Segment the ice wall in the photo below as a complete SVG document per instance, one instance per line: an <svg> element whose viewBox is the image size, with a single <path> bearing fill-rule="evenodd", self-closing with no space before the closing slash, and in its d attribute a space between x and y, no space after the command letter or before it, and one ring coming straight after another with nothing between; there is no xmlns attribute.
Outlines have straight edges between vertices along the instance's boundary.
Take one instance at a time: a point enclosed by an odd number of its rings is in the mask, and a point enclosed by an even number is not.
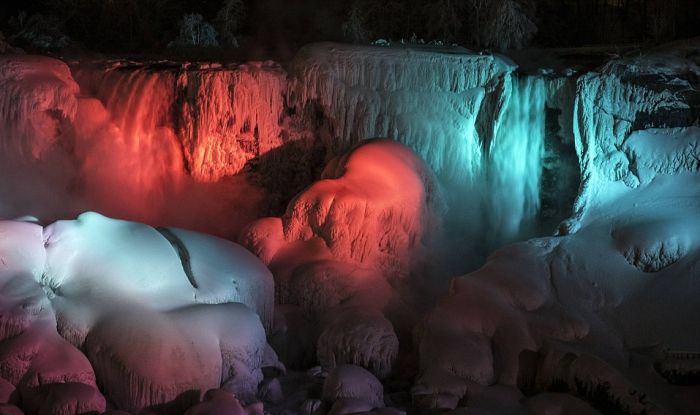
<svg viewBox="0 0 700 415"><path fill-rule="evenodd" d="M697 91L697 78L700 73L699 63L691 51L669 48L640 57L613 60L598 72L587 73L578 79L574 111L573 129L576 148L581 168L581 188L575 204L573 217L561 225L560 233L574 233L580 226L588 211L617 197L623 192L637 187L656 173L678 173L678 168L651 171L637 160L638 156L628 144L632 133L651 128L683 128L696 125L700 119L700 95ZM676 162L671 161L661 164L678 166L688 164L687 156L680 152L674 155Z"/></svg>
<svg viewBox="0 0 700 415"><path fill-rule="evenodd" d="M198 181L214 182L223 177L239 173L250 160L281 145L282 141L280 120L284 113L283 99L286 83L284 73L274 64L252 63L227 67L212 65L194 67L171 65L160 68L149 66L118 64L108 68L86 68L77 71L79 83L102 101L132 148L148 152L151 146L171 149L179 153L186 171Z"/></svg>
<svg viewBox="0 0 700 415"><path fill-rule="evenodd" d="M519 236L523 224L535 218L539 204L539 184L543 151L546 88L542 79L517 75L513 64L498 56L474 54L464 51L454 53L436 50L368 48L321 44L309 46L301 51L291 67L290 105L299 112L310 106L321 109L324 138L332 152L344 151L361 140L373 137L392 137L415 150L438 175L448 194L451 204L451 216L474 236L483 234L488 229L490 242L496 245Z"/></svg>
<svg viewBox="0 0 700 415"><path fill-rule="evenodd" d="M180 124L180 131L183 141L185 155L192 175L199 180L215 181L221 177L239 173L249 160L267 153L283 144L281 120L284 114L283 94L286 84L284 73L273 64L247 64L235 68L235 70L192 72L179 76L178 87L184 95Z"/></svg>
<svg viewBox="0 0 700 415"><path fill-rule="evenodd" d="M58 115L64 128L49 139L30 137L32 153L44 148L68 153L76 175L65 178L66 186L88 200L71 215L83 210L97 210L115 216L152 223L173 206L197 205L195 194L213 192L201 184L218 184L242 172L255 171L269 199L281 209L293 196L319 177L322 165L365 139L391 137L415 150L435 172L448 198L450 220L471 240L485 240L482 255L501 243L521 237L538 212L543 148L546 87L541 79L515 73L515 65L501 57L455 49L358 47L319 43L301 50L286 72L271 62L240 65L113 62L81 63L71 67L81 93L62 62L54 61L59 74L32 66L25 73L39 72L61 96L44 100L61 104L49 105L46 114ZM250 192L235 183L224 191L246 201ZM39 96L44 84L23 83L25 97ZM191 210L218 220L221 202L215 208ZM187 221L168 219L168 223L193 228ZM215 231L198 225L197 230ZM7 109L4 118L14 117ZM28 114L15 117L26 121Z"/></svg>

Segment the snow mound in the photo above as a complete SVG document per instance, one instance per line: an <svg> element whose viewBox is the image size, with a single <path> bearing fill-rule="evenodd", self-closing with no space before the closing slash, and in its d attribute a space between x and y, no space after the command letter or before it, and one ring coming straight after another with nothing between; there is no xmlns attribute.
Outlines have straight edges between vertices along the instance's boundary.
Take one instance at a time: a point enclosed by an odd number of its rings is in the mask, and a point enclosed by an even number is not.
<svg viewBox="0 0 700 415"><path fill-rule="evenodd" d="M232 304L196 306L165 314L147 310L125 312L104 319L89 334L85 345L87 353L106 392L119 407L134 412L151 407L167 408L173 411L188 407L199 401L201 392L223 385L242 398L249 399L255 396L258 384L262 379L261 366L265 340L264 332L256 315L242 305Z"/></svg>
<svg viewBox="0 0 700 415"><path fill-rule="evenodd" d="M2 147L7 152L35 159L41 158L49 147L57 141L67 121L72 121L76 114L79 87L72 77L68 66L60 60L45 57L22 55L1 55L0 60L0 88L3 92L0 102L0 134L3 138Z"/></svg>
<svg viewBox="0 0 700 415"><path fill-rule="evenodd" d="M249 226L242 238L256 252L264 252L264 257L271 258L270 263L274 268L275 257L281 257L287 247L279 243L283 239L288 247L295 242L312 242L318 238L331 257L340 261L378 270L389 280L404 279L411 268L413 258L420 257L442 207L438 188L429 171L413 152L399 143L389 140L374 140L365 143L329 165L324 172L323 178L294 199L281 219L282 231L280 236L277 220L264 219Z"/></svg>
<svg viewBox="0 0 700 415"><path fill-rule="evenodd" d="M686 220L682 220L675 223L668 221L663 221L639 224L632 226L621 226L613 230L612 235L616 242L620 251L630 264L645 272L656 272L673 264L690 252L694 248L693 235L689 233L692 228L688 228Z"/></svg>
<svg viewBox="0 0 700 415"><path fill-rule="evenodd" d="M332 162L325 169L323 178L294 199L282 218L265 218L251 224L241 237L241 241L269 264L277 282L277 296L280 303L296 305L309 312L327 315L319 331L318 358L325 365L333 366L344 363L363 365L382 377L388 374L398 349L398 342L391 323L383 317L383 309L396 294L396 287L408 285L410 272L425 260L425 246L439 229L438 216L442 208L438 187L426 166L411 150L397 142L388 140L371 140ZM359 306L365 309L358 321L349 311Z"/></svg>
<svg viewBox="0 0 700 415"><path fill-rule="evenodd" d="M361 367L352 365L340 365L330 371L324 383L322 395L323 400L330 402L335 402L340 399L351 398L357 398L366 401L369 405L371 409L384 407L384 395L382 383L369 372Z"/></svg>
<svg viewBox="0 0 700 415"><path fill-rule="evenodd" d="M109 302L116 298L124 298L145 304L156 310L167 311L194 304L211 304L237 302L245 304L260 315L266 326L270 324L273 304L273 280L268 270L252 255L240 246L221 239L179 229L155 228L138 223L110 219L95 213L87 213L72 221L59 221L44 229L44 237L49 266L42 277L42 284L47 287L60 315L63 302L75 299L82 303L86 290L99 308L107 309ZM63 327L68 331L78 331L69 337L85 337L79 327Z"/></svg>
<svg viewBox="0 0 700 415"><path fill-rule="evenodd" d="M205 394L203 402L188 409L183 415L263 415L263 408L261 404L257 403L244 407L236 397L232 394L223 390L211 389Z"/></svg>
<svg viewBox="0 0 700 415"><path fill-rule="evenodd" d="M332 368L344 363L355 364L367 368L380 377L384 378L391 374L392 367L398 355L399 342L392 325L379 311L368 311L360 307L346 307L338 309L328 309L329 316L324 323L324 328L317 341L317 354L319 362L325 367Z"/></svg>
<svg viewBox="0 0 700 415"><path fill-rule="evenodd" d="M105 399L97 389L94 372L88 360L75 348L60 337L56 330L56 318L42 288L37 282L43 270L46 256L44 251L41 226L29 223L1 221L0 226L0 255L2 259L0 267L0 378L4 379L4 390L10 383L16 390L17 400L24 403L26 412L77 414L93 411L102 412L105 408Z"/></svg>
<svg viewBox="0 0 700 415"><path fill-rule="evenodd" d="M136 223L111 219L89 212L72 221L60 221L46 228L27 222L0 222L0 288L0 375L18 390L20 401L28 412L77 414L105 410L105 399L97 389L96 380L116 407L135 413L148 408L160 413L180 413L197 402L204 390L223 388L248 401L255 399L264 366L281 367L274 353L269 353L264 326L255 310L271 318L274 285L269 271L250 253L230 242L179 229L155 228ZM73 346L59 336L56 328Z"/></svg>

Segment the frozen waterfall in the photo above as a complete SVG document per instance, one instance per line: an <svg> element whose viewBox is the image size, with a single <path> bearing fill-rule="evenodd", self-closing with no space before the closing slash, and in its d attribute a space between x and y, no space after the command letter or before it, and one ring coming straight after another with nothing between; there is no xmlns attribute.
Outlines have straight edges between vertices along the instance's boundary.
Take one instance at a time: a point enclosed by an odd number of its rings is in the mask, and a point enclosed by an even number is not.
<svg viewBox="0 0 700 415"><path fill-rule="evenodd" d="M493 139L488 143L486 180L487 186L485 211L492 240L497 245L517 238L525 226L533 223L540 207L540 182L544 149L545 127L545 99L546 93L543 79L535 77L513 75L508 81L509 89L502 115L495 120Z"/></svg>

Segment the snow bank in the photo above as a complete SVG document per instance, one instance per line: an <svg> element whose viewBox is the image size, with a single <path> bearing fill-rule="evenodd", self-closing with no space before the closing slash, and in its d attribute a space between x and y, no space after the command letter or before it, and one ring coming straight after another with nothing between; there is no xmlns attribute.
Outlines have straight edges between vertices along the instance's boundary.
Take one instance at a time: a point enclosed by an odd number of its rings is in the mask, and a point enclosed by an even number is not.
<svg viewBox="0 0 700 415"><path fill-rule="evenodd" d="M273 280L269 272L255 257L239 246L224 240L182 230L157 229L138 223L110 219L95 213L86 213L74 221L59 221L43 230L48 261L48 265L41 282L51 289L59 314L63 313L62 302L75 299L82 303L85 291L99 303L108 304L113 298L127 298L131 301L145 304L157 310L166 311L193 304L241 302L260 314L268 326L272 315ZM80 330L76 327L62 327L69 332ZM85 332L67 336L82 338ZM81 311L84 320L100 316L87 316ZM174 235L171 241L164 235ZM66 312L71 313L69 305Z"/></svg>
<svg viewBox="0 0 700 415"><path fill-rule="evenodd" d="M230 304L196 306L167 313L133 307L129 310L103 318L88 335L85 346L87 354L106 393L121 408L136 413L145 408L161 408L176 412L199 402L201 392L222 386L243 399L250 400L255 397L258 385L262 380L262 354L266 345L265 334L257 315L241 304Z"/></svg>

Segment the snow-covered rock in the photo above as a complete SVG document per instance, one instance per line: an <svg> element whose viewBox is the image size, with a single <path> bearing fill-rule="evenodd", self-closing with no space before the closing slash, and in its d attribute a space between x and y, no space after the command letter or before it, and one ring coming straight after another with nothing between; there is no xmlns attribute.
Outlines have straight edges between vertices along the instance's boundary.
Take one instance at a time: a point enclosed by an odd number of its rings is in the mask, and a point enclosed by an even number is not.
<svg viewBox="0 0 700 415"><path fill-rule="evenodd" d="M24 403L26 412L74 414L96 411L100 412L105 410L105 399L97 389L95 374L88 360L75 348L59 336L56 330L56 317L46 296L38 281L43 271L46 255L43 247L42 228L37 225L24 222L12 222L2 221L0 225L0 331L0 376L3 380L3 392L18 395L13 399ZM9 389L7 383L11 384L16 391Z"/></svg>
<svg viewBox="0 0 700 415"><path fill-rule="evenodd" d="M218 389L211 389L205 394L203 402L188 409L183 415L263 415L263 405L260 403L254 403L244 407L234 394Z"/></svg>
<svg viewBox="0 0 700 415"><path fill-rule="evenodd" d="M335 274L354 270L342 269L342 263L352 264L356 267L374 270L388 280L402 280L409 272L413 261L422 256L425 245L434 229L441 207L440 193L427 168L408 148L389 140L376 140L362 145L327 167L322 179L293 200L281 220L263 219L251 225L241 238L255 252L260 252L273 269L278 262L295 260L285 258L287 251L296 250L299 245L307 244L307 258L298 262L297 267L314 259L333 258L336 262L320 263L318 272L326 272L332 280ZM283 280L278 276L281 292L287 291L294 277L292 268ZM318 286L333 289L335 284L318 284Z"/></svg>
<svg viewBox="0 0 700 415"><path fill-rule="evenodd" d="M97 301L97 310L109 310L111 300L118 298L144 304L156 310L167 311L194 304L243 303L259 314L267 326L272 322L273 281L271 274L255 257L238 245L217 238L179 229L155 228L138 223L110 219L95 213L87 213L72 221L59 221L44 229L44 242L48 259L48 267L42 277L42 284L47 287L60 315L63 311L62 303L75 299L79 305L86 299L85 292L90 292L90 297ZM85 336L80 327L65 326L66 336L80 344L80 339ZM80 310L83 320L100 317L86 315ZM71 314L73 305L69 304L64 311ZM84 321L88 327L91 321Z"/></svg>
<svg viewBox="0 0 700 415"><path fill-rule="evenodd" d="M328 402L336 402L340 399L346 399L351 398L363 400L371 409L384 407L384 399L383 386L376 377L366 370L361 367L353 365L340 365L331 370L324 383L322 395L323 399Z"/></svg>
<svg viewBox="0 0 700 415"><path fill-rule="evenodd" d="M284 395L281 384L278 378L272 378L266 379L261 383L258 393L258 397L259 395L263 401L268 402L275 404L282 402L284 399Z"/></svg>
<svg viewBox="0 0 700 415"><path fill-rule="evenodd" d="M640 363L630 355L662 344L673 350L699 350L700 319L693 299L699 294L694 263L700 258L697 241L699 202L697 150L700 133L696 125L700 114L700 96L697 92L698 60L691 50L678 54L669 47L647 55L614 60L596 73L587 73L578 79L573 116L573 130L582 181L572 218L561 224L558 237L535 239L499 249L479 271L453 280L449 294L425 320L418 331L422 369L413 390L415 400L431 407L452 407L448 395L468 404L483 387L518 386L531 394L566 389L593 404L629 413L692 413L697 403L664 381L648 363ZM592 411L584 405L553 397L547 410L545 396L531 401L532 410ZM568 95L557 85L550 85L554 98Z"/></svg>
<svg viewBox="0 0 700 415"><path fill-rule="evenodd" d="M332 368L345 363L352 363L369 369L378 376L383 378L391 374L392 367L398 355L399 343L392 324L377 310L368 310L361 307L350 307L346 306L341 308L327 309L329 316L323 320L323 329L319 336L317 343L317 354L319 362L325 367Z"/></svg>

